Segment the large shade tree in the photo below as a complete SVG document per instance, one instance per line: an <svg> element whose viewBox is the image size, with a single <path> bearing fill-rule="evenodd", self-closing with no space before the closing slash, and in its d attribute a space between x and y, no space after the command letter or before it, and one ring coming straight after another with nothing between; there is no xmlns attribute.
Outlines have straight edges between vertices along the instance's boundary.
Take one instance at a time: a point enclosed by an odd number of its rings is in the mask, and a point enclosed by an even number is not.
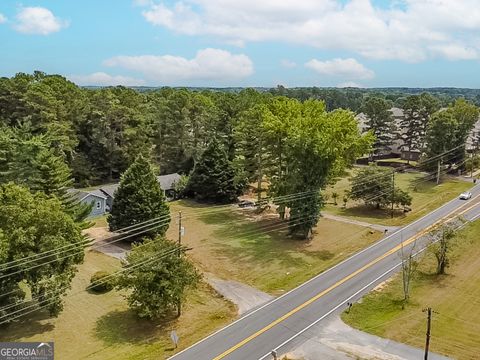
<svg viewBox="0 0 480 360"><path fill-rule="evenodd" d="M407 206L411 205L412 197L405 191L396 186L395 185L394 171L372 165L359 170L350 180L352 184L351 190L349 193L350 198L354 200L362 200L367 206L371 206L378 209L386 207L392 204L392 203L397 206Z"/></svg>
<svg viewBox="0 0 480 360"><path fill-rule="evenodd" d="M302 103L298 101L281 98L272 102L265 111L264 118L264 129L268 142L268 148L271 153L271 157L276 159L277 167L273 167L270 173L272 196L291 195L279 204L290 208L289 226L291 234L305 238L309 238L312 229L317 223L323 203L320 191L336 176L342 173L346 167L351 165L358 156L367 152L373 139L369 133L363 136L359 133L357 123L352 112L343 110L337 110L327 113L324 102L311 100Z"/></svg>
<svg viewBox="0 0 480 360"><path fill-rule="evenodd" d="M456 101L454 104L446 109L439 111L433 115L427 128L426 145L425 153L427 158L435 158L445 164L464 164L466 141L479 115L479 109L473 104L462 99ZM423 166L428 170L434 170L437 166L437 161L426 161Z"/></svg>
<svg viewBox="0 0 480 360"><path fill-rule="evenodd" d="M0 309L9 309L0 312L0 323L9 319L9 315L16 310L27 301L24 290L26 285L31 292L31 302L45 307L52 315L56 315L61 311L63 306L62 297L68 289L76 271L76 265L83 261L86 239L82 236L80 227L65 213L61 202L54 197L49 197L40 192L32 193L26 188L11 183L0 185Z"/></svg>
<svg viewBox="0 0 480 360"><path fill-rule="evenodd" d="M152 319L166 316L172 313L186 297L186 291L195 287L200 279L200 275L190 261L184 255L185 249L179 247L174 243L160 236L152 240L148 240L141 244L134 244L124 263L124 270L120 274L116 282L117 288L128 290L126 297L128 304L140 317Z"/></svg>

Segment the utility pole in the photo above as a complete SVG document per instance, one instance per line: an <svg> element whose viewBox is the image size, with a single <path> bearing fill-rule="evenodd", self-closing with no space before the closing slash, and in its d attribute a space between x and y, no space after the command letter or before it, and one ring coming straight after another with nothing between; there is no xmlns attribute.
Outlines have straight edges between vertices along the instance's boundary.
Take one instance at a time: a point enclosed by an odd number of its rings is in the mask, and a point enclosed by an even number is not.
<svg viewBox="0 0 480 360"><path fill-rule="evenodd" d="M394 209L395 191L395 170L393 170L392 175L392 192L391 209L391 217L393 220L394 216Z"/></svg>
<svg viewBox="0 0 480 360"><path fill-rule="evenodd" d="M182 225L182 213L183 212L179 211L179 218L178 235L178 255L180 258L181 252L181 246L182 230L183 232Z"/></svg>
<svg viewBox="0 0 480 360"><path fill-rule="evenodd" d="M429 346L430 342L431 330L431 321L432 311L431 307L429 307L426 309L427 313L427 329L426 336L425 351L424 360L428 360ZM424 310L423 310L424 312L426 311Z"/></svg>
<svg viewBox="0 0 480 360"><path fill-rule="evenodd" d="M179 218L178 237L178 256L180 259L181 255L181 240L183 231L182 224L182 213L183 212L179 211ZM177 316L180 317L181 315L181 300L179 299L177 306Z"/></svg>
<svg viewBox="0 0 480 360"><path fill-rule="evenodd" d="M473 178L473 171L474 155L474 151L472 147L471 158L471 178Z"/></svg>
<svg viewBox="0 0 480 360"><path fill-rule="evenodd" d="M437 171L436 184L438 185L440 181L440 176L441 162L442 161L438 160L437 165Z"/></svg>

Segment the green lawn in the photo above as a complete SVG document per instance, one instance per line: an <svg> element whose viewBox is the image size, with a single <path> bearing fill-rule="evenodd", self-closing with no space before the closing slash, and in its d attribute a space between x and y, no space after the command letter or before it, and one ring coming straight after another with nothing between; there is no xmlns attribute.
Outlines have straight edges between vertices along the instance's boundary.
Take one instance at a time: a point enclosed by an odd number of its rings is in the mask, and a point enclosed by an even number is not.
<svg viewBox="0 0 480 360"><path fill-rule="evenodd" d="M108 227L107 218L108 215L106 214L104 215L103 215L90 219L91 222L93 222L92 228L104 227Z"/></svg>
<svg viewBox="0 0 480 360"><path fill-rule="evenodd" d="M364 206L362 202L350 200L347 204L347 209L343 208L343 196L346 190L350 190L351 186L349 179L350 175L340 179L334 186L327 188L326 192L330 197L327 205L324 211L333 214L371 223L381 224L393 226L398 226L407 224L423 216L456 197L462 192L472 187L472 183L454 179L445 179L438 187L435 183L427 181L417 182L425 175L418 173L398 173L395 175L396 181L396 185L409 192L413 199L411 207L412 211L405 214L400 210L396 211L393 220L389 210L381 209L379 210ZM333 205L333 200L330 195L336 191L339 195L337 206Z"/></svg>
<svg viewBox="0 0 480 360"><path fill-rule="evenodd" d="M480 352L480 254L480 221L476 221L460 232L455 239L452 254L452 263L445 276L437 276L432 274L435 268L435 262L432 254L427 253L420 261L419 272L412 285L411 300L402 311L402 282L399 274L379 290L371 292L359 303L354 305L349 313L342 313L343 320L352 326L371 333L422 348L425 340L426 322L426 314L421 310L429 306L434 310L432 325L431 350L459 359L477 359Z"/></svg>
<svg viewBox="0 0 480 360"><path fill-rule="evenodd" d="M273 294L279 294L298 285L379 239L381 234L366 228L325 219L320 219L313 241L303 241L287 237L287 225L272 214L268 218L255 216L251 211L241 211L238 207L224 208L198 216L189 216L188 214L208 210L208 206L203 207L192 201L180 201L171 204L172 213L182 210L186 216L182 223L186 230L183 242L192 248L190 255L202 270L213 274L221 278L237 280ZM171 226L167 235L173 239L177 237L177 226Z"/></svg>
<svg viewBox="0 0 480 360"><path fill-rule="evenodd" d="M86 292L66 298L65 309L57 319L49 319L46 313L41 312L25 318L23 322L12 325L0 331L1 341L55 341L55 358L62 359L156 359L166 358L174 353L169 336L169 332L175 329L180 338L179 350L206 336L218 328L230 322L237 315L234 306L219 296L203 283L199 288L191 293L180 318L167 321L155 321L139 320L127 307L126 302L119 292L114 291L104 294L97 294ZM121 265L118 260L96 252L88 252L84 263L79 267L79 271L73 282L72 292L78 292L88 286L91 275L99 270L114 271Z"/></svg>

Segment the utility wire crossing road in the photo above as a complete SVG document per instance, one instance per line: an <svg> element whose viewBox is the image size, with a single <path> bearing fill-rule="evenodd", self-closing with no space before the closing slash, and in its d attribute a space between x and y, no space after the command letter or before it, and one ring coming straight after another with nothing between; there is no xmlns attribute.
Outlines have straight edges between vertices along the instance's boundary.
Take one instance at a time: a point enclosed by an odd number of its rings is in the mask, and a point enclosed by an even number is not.
<svg viewBox="0 0 480 360"><path fill-rule="evenodd" d="M235 360L246 360L271 359L270 351L275 350L279 355L293 349L296 339L301 340L306 331L332 313L343 309L347 303L358 299L377 285L391 276L400 266L401 261L400 252L402 248L407 254L414 245L417 252L425 248L426 242L422 237L434 227L442 223L451 221L461 216L469 220L480 218L480 184L471 190L473 195L469 201L455 199L420 219L408 225L308 281L298 287L266 304L197 343L171 357L170 360L218 360L222 359Z"/></svg>

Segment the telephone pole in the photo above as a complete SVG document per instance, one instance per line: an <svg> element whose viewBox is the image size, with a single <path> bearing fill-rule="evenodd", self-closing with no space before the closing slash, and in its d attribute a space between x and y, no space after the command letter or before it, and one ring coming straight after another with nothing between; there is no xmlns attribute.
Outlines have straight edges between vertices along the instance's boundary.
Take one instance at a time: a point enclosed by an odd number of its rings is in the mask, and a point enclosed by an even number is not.
<svg viewBox="0 0 480 360"><path fill-rule="evenodd" d="M441 162L442 161L438 160L437 165L437 171L436 184L438 185L440 181L440 176Z"/></svg>
<svg viewBox="0 0 480 360"><path fill-rule="evenodd" d="M182 213L183 212L179 211L179 218L178 235L178 254L179 258L181 254L181 248L180 250L181 245L182 231L183 231L182 226Z"/></svg>
<svg viewBox="0 0 480 360"><path fill-rule="evenodd" d="M426 336L425 351L424 360L428 360L429 346L430 342L431 330L431 321L432 311L431 307L429 307L425 310L423 310L424 312L427 311L427 327Z"/></svg>
<svg viewBox="0 0 480 360"><path fill-rule="evenodd" d="M180 259L181 255L181 240L183 231L182 224L182 213L183 212L179 211L179 218L178 237L178 256ZM177 316L180 317L181 315L181 301L179 298L177 306Z"/></svg>
<svg viewBox="0 0 480 360"><path fill-rule="evenodd" d="M391 209L391 217L393 220L394 216L394 209L395 191L395 170L393 170L392 175L392 192Z"/></svg>

